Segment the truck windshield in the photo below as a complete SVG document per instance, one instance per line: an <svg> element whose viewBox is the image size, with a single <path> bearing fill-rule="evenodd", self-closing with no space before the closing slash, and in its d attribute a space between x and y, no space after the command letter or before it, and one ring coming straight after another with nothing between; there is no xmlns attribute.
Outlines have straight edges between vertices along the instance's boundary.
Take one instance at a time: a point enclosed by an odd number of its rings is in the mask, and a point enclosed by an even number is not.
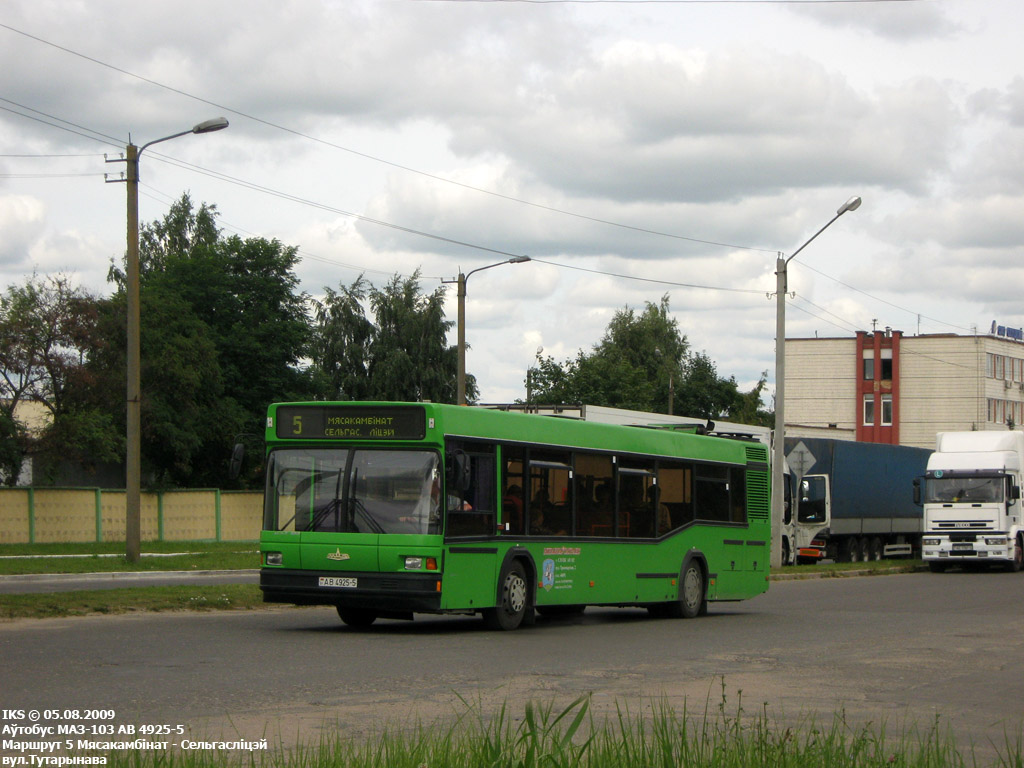
<svg viewBox="0 0 1024 768"><path fill-rule="evenodd" d="M433 534L441 532L440 496L441 474L439 455L435 452L422 450L382 450L289 448L272 451L268 460L264 518L264 530L316 532Z"/></svg>
<svg viewBox="0 0 1024 768"><path fill-rule="evenodd" d="M954 476L946 475L940 478L932 477L926 479L926 502L935 503L959 503L1002 502L1004 496L1005 476L984 477L972 476Z"/></svg>

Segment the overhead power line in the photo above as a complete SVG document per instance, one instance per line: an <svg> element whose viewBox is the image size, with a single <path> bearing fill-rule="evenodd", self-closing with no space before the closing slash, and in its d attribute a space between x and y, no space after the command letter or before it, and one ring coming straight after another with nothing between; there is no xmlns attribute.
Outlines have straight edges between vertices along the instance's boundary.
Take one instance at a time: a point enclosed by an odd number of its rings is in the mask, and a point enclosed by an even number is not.
<svg viewBox="0 0 1024 768"><path fill-rule="evenodd" d="M329 147L428 178L513 202L584 220L643 233L707 245L768 253L772 250L691 237L635 226L565 210L481 188L397 163L313 136L232 108L137 74L7 25L0 23L0 27L66 53L154 86L215 107L255 122ZM391 223L302 198L153 153L166 162L260 192L400 231L494 254L513 257L521 254L484 246ZM118 139L6 99L0 100L41 116L37 117L0 106L2 110L96 141L118 147L122 146ZM869 2L918 2L923 0L477 0L485 2L704 2L846 3ZM764 293L759 290L690 284L607 272L545 261L553 266L606 275L618 278L690 288L745 293ZM866 297L897 309L949 327L964 330L970 329L930 317L885 300L857 288L801 262L808 269ZM19 176L9 178L40 178L45 175ZM63 174L67 176L91 174Z"/></svg>
<svg viewBox="0 0 1024 768"><path fill-rule="evenodd" d="M637 232L719 247L769 253L775 253L774 249L768 249L698 238L660 231L578 213L504 194L424 171L347 147L250 114L137 74L0 22L0 27L61 51L132 78L277 130L407 172L483 194L558 214Z"/></svg>

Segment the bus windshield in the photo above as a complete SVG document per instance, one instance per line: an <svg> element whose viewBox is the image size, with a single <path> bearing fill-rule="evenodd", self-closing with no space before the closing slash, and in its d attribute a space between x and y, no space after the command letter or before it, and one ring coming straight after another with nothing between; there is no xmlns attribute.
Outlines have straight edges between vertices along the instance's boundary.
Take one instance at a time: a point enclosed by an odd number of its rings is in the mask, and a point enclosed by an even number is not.
<svg viewBox="0 0 1024 768"><path fill-rule="evenodd" d="M946 475L942 477L929 477L926 481L926 503L960 503L1002 502L1005 483L1005 476L980 477L976 476L952 476Z"/></svg>
<svg viewBox="0 0 1024 768"><path fill-rule="evenodd" d="M382 450L331 448L282 448L272 452L268 460L264 518L264 530L391 534L439 534L441 530L440 492L441 486L441 467L438 452L423 450Z"/></svg>

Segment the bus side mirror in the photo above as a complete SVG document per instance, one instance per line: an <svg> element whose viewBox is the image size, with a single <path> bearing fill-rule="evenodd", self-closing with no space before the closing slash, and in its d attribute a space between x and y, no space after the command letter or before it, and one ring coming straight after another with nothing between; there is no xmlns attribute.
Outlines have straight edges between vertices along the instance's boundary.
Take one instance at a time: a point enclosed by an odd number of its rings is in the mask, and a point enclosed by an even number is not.
<svg viewBox="0 0 1024 768"><path fill-rule="evenodd" d="M913 480L913 503L916 505L921 505L921 486L919 477Z"/></svg>
<svg viewBox="0 0 1024 768"><path fill-rule="evenodd" d="M240 476L244 461L245 448L243 443L237 443L234 447L229 466L229 478L234 481Z"/></svg>
<svg viewBox="0 0 1024 768"><path fill-rule="evenodd" d="M450 455L447 467L447 480L450 486L450 490L465 491L469 489L471 482L470 461L468 456L462 450L456 450Z"/></svg>

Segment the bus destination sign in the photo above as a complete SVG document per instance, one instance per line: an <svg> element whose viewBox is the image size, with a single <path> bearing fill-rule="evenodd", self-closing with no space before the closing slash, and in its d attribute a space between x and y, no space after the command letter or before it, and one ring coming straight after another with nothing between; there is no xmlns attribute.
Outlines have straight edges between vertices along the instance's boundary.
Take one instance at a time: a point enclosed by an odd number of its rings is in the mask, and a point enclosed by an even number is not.
<svg viewBox="0 0 1024 768"><path fill-rule="evenodd" d="M280 406L276 412L275 434L280 439L348 440L419 440L425 438L425 410L416 406L303 406Z"/></svg>

